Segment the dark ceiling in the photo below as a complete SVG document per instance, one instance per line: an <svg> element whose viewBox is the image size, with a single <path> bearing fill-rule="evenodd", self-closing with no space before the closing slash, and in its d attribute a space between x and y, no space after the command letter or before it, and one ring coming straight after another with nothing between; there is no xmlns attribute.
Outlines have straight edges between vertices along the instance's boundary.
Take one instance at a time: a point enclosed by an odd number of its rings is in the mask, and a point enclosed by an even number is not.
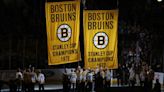
<svg viewBox="0 0 164 92"><path fill-rule="evenodd" d="M35 61L44 62L46 63L38 63L42 66L47 65L47 44L45 16L45 2L62 1L60 0L0 0L0 43L1 41L0 46L1 46L0 51L0 59L3 61L8 61L7 57L12 56L7 53L9 52L16 56L14 56L11 58L20 57L15 60L16 61L19 59L20 63L24 57L22 53L24 53L24 49L27 53L29 50L30 54L26 53L26 56L35 56L30 58L39 59ZM127 23L133 23L135 22L140 25L151 30L153 35L156 34L157 39L158 43L164 43L160 40L164 38L164 33L163 29L164 25L163 20L164 22L164 1L160 2L160 3L155 0L86 0L86 8L89 9L118 9L119 11L119 22L123 21ZM37 51L39 57L35 58L36 53L35 50L35 46L38 47ZM2 66L6 66L7 68L8 64L4 62L4 64L0 64ZM30 60L28 58L27 62L27 66ZM81 3L81 11L83 5ZM34 41L38 42L38 46L35 42ZM81 49L83 49L83 46L81 46ZM25 43L25 39L26 41L26 46ZM81 24L82 26L82 22L81 20ZM12 51L8 50L12 49Z"/></svg>
<svg viewBox="0 0 164 92"><path fill-rule="evenodd" d="M29 34L36 34L39 30L43 30L41 31L44 35L45 33L45 27L44 6L45 8L44 4L46 1L50 2L51 1L61 1L59 0L13 0L0 0L0 19L1 21L0 26L0 30L1 34L14 33L12 32L17 33L17 35L24 33ZM163 27L164 23L163 24L164 18L164 1L160 3L155 0L86 0L86 5L87 9L119 9L119 19L121 20L128 21L132 21L130 22L136 21L143 25L148 26L154 26L154 27L159 29L162 30L161 28Z"/></svg>

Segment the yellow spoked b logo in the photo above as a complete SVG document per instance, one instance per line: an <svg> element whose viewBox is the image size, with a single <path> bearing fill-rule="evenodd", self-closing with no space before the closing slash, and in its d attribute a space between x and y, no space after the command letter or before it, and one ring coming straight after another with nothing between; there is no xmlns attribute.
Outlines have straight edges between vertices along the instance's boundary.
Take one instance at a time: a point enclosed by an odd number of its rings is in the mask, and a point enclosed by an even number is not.
<svg viewBox="0 0 164 92"><path fill-rule="evenodd" d="M103 49L108 45L109 41L108 35L104 32L98 32L98 34L97 32L93 38L93 42L95 47L99 49Z"/></svg>
<svg viewBox="0 0 164 92"><path fill-rule="evenodd" d="M68 41L71 37L72 33L71 27L70 26L66 24L63 24L59 26L57 30L57 37L58 37L60 41L64 42Z"/></svg>

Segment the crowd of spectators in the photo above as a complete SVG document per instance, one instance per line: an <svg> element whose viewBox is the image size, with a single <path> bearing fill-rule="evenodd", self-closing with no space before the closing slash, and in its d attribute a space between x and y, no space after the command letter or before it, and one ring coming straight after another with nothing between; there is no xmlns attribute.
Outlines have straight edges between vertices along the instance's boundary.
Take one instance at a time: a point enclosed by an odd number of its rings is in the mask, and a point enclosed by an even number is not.
<svg viewBox="0 0 164 92"><path fill-rule="evenodd" d="M45 75L42 73L40 69L36 70L34 67L30 67L32 68L29 68L22 70L19 68L17 70L15 79L10 80L7 84L8 84L10 88L10 92L35 92L35 85L38 85L39 87L39 92L44 92L44 91Z"/></svg>
<svg viewBox="0 0 164 92"><path fill-rule="evenodd" d="M136 22L131 22L119 21L119 27L118 31L119 35L119 48L122 48L118 51L120 51L119 56L120 54L119 60L121 64L123 64L135 62L145 62L150 65L152 66L153 70L158 71L156 72L161 72L162 70L162 65L161 67L162 60L160 59L164 56L162 56L162 52L159 51L159 47L161 49L163 48L159 46L161 45L162 46L159 41L160 36L158 32L151 27L147 27L144 25L140 23Z"/></svg>
<svg viewBox="0 0 164 92"><path fill-rule="evenodd" d="M95 90L96 92L100 92L103 88L110 88L111 82L111 72L108 68L104 69L100 67L101 68L96 67L98 68L92 69L88 68L88 69L81 68L79 65L77 69L72 69L70 73L69 71L68 73L67 68L63 74L63 91L65 92L69 92L72 88L73 92L93 92Z"/></svg>
<svg viewBox="0 0 164 92"><path fill-rule="evenodd" d="M139 87L143 88L144 92L160 92L161 88L161 84L159 83L159 79L156 80L156 84L154 85L153 86L154 74L154 70L148 64L144 62L145 63L135 63L130 65L130 64L123 65L119 65L119 67L116 71L117 84L114 84L113 81L113 77L114 77L111 69L105 68L97 67L94 69L86 68L88 69L81 68L79 65L77 69L72 69L70 73L66 68L65 71L63 74L63 92L70 92L71 89L73 92L91 92L93 91L100 92L100 91L105 89L109 90L113 84L119 86L117 87L122 87L126 86L131 87L139 86Z"/></svg>
<svg viewBox="0 0 164 92"><path fill-rule="evenodd" d="M153 35L150 30L149 30L140 24L136 22L132 23L121 21L119 23L119 27L120 45L119 47L123 49L120 51L121 57L119 57L119 63L120 63L119 67L116 71L116 76L118 80L118 85L120 84L124 85L128 84L130 86L142 86L144 87L146 91L150 92L151 89L152 91L152 82L154 78L154 73L159 67L161 71L162 66L161 68L160 66L154 64L153 59L153 51L152 53L153 48L152 43L153 45ZM160 83L158 81L157 79L156 83Z"/></svg>

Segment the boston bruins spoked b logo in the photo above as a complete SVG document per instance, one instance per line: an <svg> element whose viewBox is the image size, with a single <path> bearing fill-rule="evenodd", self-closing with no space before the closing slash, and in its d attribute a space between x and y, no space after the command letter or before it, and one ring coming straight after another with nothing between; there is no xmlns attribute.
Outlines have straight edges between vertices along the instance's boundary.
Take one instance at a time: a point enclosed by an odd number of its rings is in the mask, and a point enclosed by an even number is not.
<svg viewBox="0 0 164 92"><path fill-rule="evenodd" d="M93 38L93 42L96 48L100 49L104 49L108 44L109 40L108 35L104 32L98 32L98 34L97 32Z"/></svg>
<svg viewBox="0 0 164 92"><path fill-rule="evenodd" d="M57 37L58 37L60 41L64 42L68 41L71 37L72 33L71 27L70 26L66 24L63 24L59 26L57 30Z"/></svg>

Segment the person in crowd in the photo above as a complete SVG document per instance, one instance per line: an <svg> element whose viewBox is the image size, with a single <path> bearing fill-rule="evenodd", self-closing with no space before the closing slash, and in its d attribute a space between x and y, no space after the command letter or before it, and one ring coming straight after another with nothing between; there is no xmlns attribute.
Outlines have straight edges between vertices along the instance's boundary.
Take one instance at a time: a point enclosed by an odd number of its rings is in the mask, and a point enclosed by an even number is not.
<svg viewBox="0 0 164 92"><path fill-rule="evenodd" d="M146 74L146 72L143 68L142 71L140 73L140 86L143 87L144 85Z"/></svg>
<svg viewBox="0 0 164 92"><path fill-rule="evenodd" d="M109 88L111 84L111 74L109 69L107 68L105 72L105 88Z"/></svg>
<svg viewBox="0 0 164 92"><path fill-rule="evenodd" d="M22 87L23 75L20 68L18 68L16 74L16 80L17 88L17 92L20 92Z"/></svg>
<svg viewBox="0 0 164 92"><path fill-rule="evenodd" d="M69 90L70 83L69 78L67 71L67 69L64 69L63 78L63 82L62 80L63 86L63 92L69 92L70 88Z"/></svg>
<svg viewBox="0 0 164 92"><path fill-rule="evenodd" d="M145 77L144 86L144 92L149 92L150 91L148 81L148 77Z"/></svg>
<svg viewBox="0 0 164 92"><path fill-rule="evenodd" d="M32 83L31 84L31 88L32 92L34 92L35 88L35 86L37 79L37 75L35 71L35 67L32 67L30 74L31 75L31 79Z"/></svg>
<svg viewBox="0 0 164 92"><path fill-rule="evenodd" d="M161 92L161 84L159 83L159 79L156 79L156 82L153 89L153 92Z"/></svg>
<svg viewBox="0 0 164 92"><path fill-rule="evenodd" d="M76 84L77 76L74 70L72 68L70 76L70 81L73 88L73 92L77 91L76 90Z"/></svg>
<svg viewBox="0 0 164 92"><path fill-rule="evenodd" d="M151 89L149 91L153 90L152 89L153 82L154 76L154 72L152 68L151 67L150 65L147 72L148 78L148 89Z"/></svg>
<svg viewBox="0 0 164 92"><path fill-rule="evenodd" d="M102 88L104 88L105 78L105 73L103 68L101 66L100 69L100 73L102 80Z"/></svg>
<svg viewBox="0 0 164 92"><path fill-rule="evenodd" d="M144 90L145 92L149 92L150 91L149 87L148 76L148 65L145 61L145 63L143 63L143 68L145 72L145 77L144 86Z"/></svg>
<svg viewBox="0 0 164 92"><path fill-rule="evenodd" d="M86 90L87 77L87 73L88 73L86 69L83 69L82 76L81 86L82 84L81 88L82 86L82 92L85 92Z"/></svg>
<svg viewBox="0 0 164 92"><path fill-rule="evenodd" d="M76 69L77 80L76 84L76 88L78 92L81 90L81 86L82 76L82 71L81 66L78 66L77 71Z"/></svg>
<svg viewBox="0 0 164 92"><path fill-rule="evenodd" d="M129 65L123 65L122 69L123 79L123 84L126 85L128 84L129 73L128 66Z"/></svg>
<svg viewBox="0 0 164 92"><path fill-rule="evenodd" d="M24 74L26 70L27 69L22 69L23 80L22 81L22 88L21 88L23 92L25 92L25 87L24 78Z"/></svg>
<svg viewBox="0 0 164 92"><path fill-rule="evenodd" d="M123 77L122 79L123 75L122 72L122 68L120 64L119 65L119 66L117 70L116 71L117 83L118 87L119 86L123 84Z"/></svg>
<svg viewBox="0 0 164 92"><path fill-rule="evenodd" d="M44 92L44 88L45 80L45 75L41 72L40 68L38 71L38 75L37 80L39 84L39 92Z"/></svg>
<svg viewBox="0 0 164 92"><path fill-rule="evenodd" d="M93 82L93 74L92 70L88 70L90 71L87 73L87 86L89 91L93 91L92 90L93 86L92 88Z"/></svg>
<svg viewBox="0 0 164 92"><path fill-rule="evenodd" d="M24 78L23 82L24 81L23 83L24 87L24 91L27 92L32 92L31 87L32 82L31 79L31 70L30 69L26 69L23 74Z"/></svg>
<svg viewBox="0 0 164 92"><path fill-rule="evenodd" d="M100 92L103 88L104 84L103 85L104 79L101 72L102 71L100 67L100 71L96 74L95 75L95 90L96 92Z"/></svg>
<svg viewBox="0 0 164 92"><path fill-rule="evenodd" d="M95 73L96 75L99 71L99 67L97 65L95 69Z"/></svg>
<svg viewBox="0 0 164 92"><path fill-rule="evenodd" d="M136 82L136 86L140 86L140 76L139 78L140 72L141 71L140 68L141 70L140 65L139 63L135 63L135 76Z"/></svg>
<svg viewBox="0 0 164 92"><path fill-rule="evenodd" d="M29 67L30 71L31 81L30 88L32 92L34 92L35 88L35 86L37 79L37 75L35 71L35 67L31 67L31 70Z"/></svg>
<svg viewBox="0 0 164 92"><path fill-rule="evenodd" d="M136 81L135 77L135 73L134 66L133 64L129 71L130 75L129 74L129 79L130 85L128 85L134 87Z"/></svg>

